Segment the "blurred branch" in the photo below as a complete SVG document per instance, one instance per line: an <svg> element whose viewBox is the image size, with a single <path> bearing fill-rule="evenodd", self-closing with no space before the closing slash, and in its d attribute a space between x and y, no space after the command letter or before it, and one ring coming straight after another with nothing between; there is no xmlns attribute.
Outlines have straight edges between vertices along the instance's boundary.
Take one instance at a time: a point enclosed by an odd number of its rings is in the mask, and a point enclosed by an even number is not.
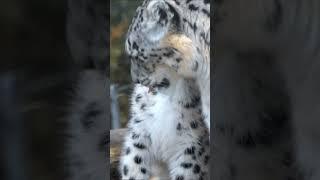
<svg viewBox="0 0 320 180"><path fill-rule="evenodd" d="M120 93L128 92L126 91L130 90L132 85L130 84L128 85L123 85L118 87L117 89L120 95ZM128 93L124 93L126 94Z"/></svg>
<svg viewBox="0 0 320 180"><path fill-rule="evenodd" d="M120 115L119 110L118 95L117 86L113 84L110 87L110 91L111 107L111 113L112 121L111 126L112 124L112 129L120 128Z"/></svg>

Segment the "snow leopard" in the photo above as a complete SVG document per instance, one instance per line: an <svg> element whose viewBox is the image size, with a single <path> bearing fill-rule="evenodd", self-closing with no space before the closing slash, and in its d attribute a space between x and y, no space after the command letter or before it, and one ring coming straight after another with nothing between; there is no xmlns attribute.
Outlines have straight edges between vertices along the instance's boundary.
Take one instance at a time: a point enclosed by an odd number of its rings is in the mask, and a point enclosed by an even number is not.
<svg viewBox="0 0 320 180"><path fill-rule="evenodd" d="M232 0L217 0L214 4L214 19L215 53L214 58L215 68L213 116L214 123L212 132L215 139L212 160L214 179L293 179L316 180L320 179L320 163L319 120L320 114L319 95L319 79L320 71L319 48L319 26L318 13L320 9L320 2L316 0L294 0L290 1L280 0L261 1L247 0L242 1ZM222 153L219 149L229 150ZM284 168L290 171L285 174Z"/></svg>
<svg viewBox="0 0 320 180"><path fill-rule="evenodd" d="M201 102L198 90L193 79L186 79L177 74L176 72L164 65L157 65L155 69L152 79L154 83L152 87L145 86L141 84L136 84L131 99L131 117L128 126L128 130L123 147L120 163L120 171L124 180L145 179L149 179L152 174L151 167L161 162L168 166L169 177L174 180L184 180L209 179L208 169L210 151L209 146L209 139L208 132L201 113Z"/></svg>
<svg viewBox="0 0 320 180"><path fill-rule="evenodd" d="M160 64L168 66L185 78L191 78L195 79L196 83L199 88L201 96L203 115L208 128L210 131L210 97L210 69L210 0L188 0L184 1L170 0L145 0L141 6L137 8L136 13L129 28L125 45L126 50L133 65L131 67L131 74L134 81L141 83L146 86L153 86L153 81L148 77L153 73L156 66Z"/></svg>

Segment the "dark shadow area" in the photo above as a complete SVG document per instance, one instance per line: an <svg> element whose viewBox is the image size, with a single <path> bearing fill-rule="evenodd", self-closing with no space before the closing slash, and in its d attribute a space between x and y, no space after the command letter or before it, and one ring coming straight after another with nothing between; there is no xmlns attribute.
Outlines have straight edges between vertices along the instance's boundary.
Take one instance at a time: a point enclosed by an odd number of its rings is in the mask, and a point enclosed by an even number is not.
<svg viewBox="0 0 320 180"><path fill-rule="evenodd" d="M88 0L70 1L70 8L67 0L50 0L46 1L36 0L2 0L0 4L0 49L1 53L0 72L0 180L62 180L66 178L65 141L68 137L66 122L62 119L66 116L68 106L71 102L75 86L78 82L79 76L84 69L93 69L108 75L108 31L107 15L109 10L107 1L90 0L90 4Z"/></svg>

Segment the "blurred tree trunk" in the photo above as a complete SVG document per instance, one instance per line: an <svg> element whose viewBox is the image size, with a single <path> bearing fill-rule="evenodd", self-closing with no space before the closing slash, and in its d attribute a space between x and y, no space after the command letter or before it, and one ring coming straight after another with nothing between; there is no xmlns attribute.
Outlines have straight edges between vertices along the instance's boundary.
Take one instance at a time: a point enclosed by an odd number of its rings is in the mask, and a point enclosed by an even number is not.
<svg viewBox="0 0 320 180"><path fill-rule="evenodd" d="M120 175L118 171L119 163L119 159L121 151L122 144L124 140L124 136L125 136L127 130L125 129L117 129L113 130L110 130L110 179L115 180L120 179Z"/></svg>

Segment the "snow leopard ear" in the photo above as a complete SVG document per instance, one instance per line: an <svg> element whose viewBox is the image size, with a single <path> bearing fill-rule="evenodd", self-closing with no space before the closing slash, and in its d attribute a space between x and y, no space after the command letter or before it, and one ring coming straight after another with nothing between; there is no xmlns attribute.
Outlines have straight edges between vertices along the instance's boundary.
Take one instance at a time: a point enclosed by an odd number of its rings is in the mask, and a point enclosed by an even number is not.
<svg viewBox="0 0 320 180"><path fill-rule="evenodd" d="M149 41L153 42L157 42L161 40L167 33L169 31L171 20L172 19L174 15L170 10L169 5L163 0L153 0L151 1L150 1L146 8L146 19L143 23L141 30L142 32Z"/></svg>
<svg viewBox="0 0 320 180"><path fill-rule="evenodd" d="M154 1L150 1L150 2L147 6L146 10L147 10L148 15L150 15L151 19L156 22L162 25L166 25L168 22L173 16L169 9L169 5L163 0L152 0Z"/></svg>

